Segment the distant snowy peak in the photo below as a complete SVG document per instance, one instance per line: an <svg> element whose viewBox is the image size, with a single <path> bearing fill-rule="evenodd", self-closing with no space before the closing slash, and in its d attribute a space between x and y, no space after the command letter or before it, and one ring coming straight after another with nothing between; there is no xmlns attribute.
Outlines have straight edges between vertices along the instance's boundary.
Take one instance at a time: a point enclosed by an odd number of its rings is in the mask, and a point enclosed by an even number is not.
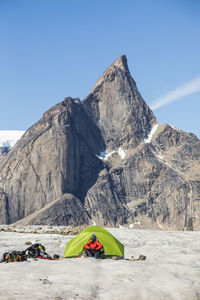
<svg viewBox="0 0 200 300"><path fill-rule="evenodd" d="M6 130L4 131L0 130L0 147L5 147L12 148L25 132L25 131L10 130Z"/></svg>

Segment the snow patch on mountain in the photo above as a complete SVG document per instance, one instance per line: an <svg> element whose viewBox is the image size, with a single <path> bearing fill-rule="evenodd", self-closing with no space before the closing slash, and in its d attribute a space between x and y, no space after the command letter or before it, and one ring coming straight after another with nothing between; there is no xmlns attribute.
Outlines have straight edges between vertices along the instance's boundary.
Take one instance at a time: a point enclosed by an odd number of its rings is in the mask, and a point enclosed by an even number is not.
<svg viewBox="0 0 200 300"><path fill-rule="evenodd" d="M104 151L100 153L100 156L96 155L99 159L103 160L107 160L110 157L115 154L118 154L122 160L124 159L126 155L126 151L124 150L121 147L117 150L109 152L105 151Z"/></svg>
<svg viewBox="0 0 200 300"><path fill-rule="evenodd" d="M126 152L121 148L119 148L118 151L118 153L122 160L125 158L126 154Z"/></svg>
<svg viewBox="0 0 200 300"><path fill-rule="evenodd" d="M158 124L155 124L152 128L148 136L148 138L143 141L146 143L150 143L152 140L153 136L156 132L158 127Z"/></svg>

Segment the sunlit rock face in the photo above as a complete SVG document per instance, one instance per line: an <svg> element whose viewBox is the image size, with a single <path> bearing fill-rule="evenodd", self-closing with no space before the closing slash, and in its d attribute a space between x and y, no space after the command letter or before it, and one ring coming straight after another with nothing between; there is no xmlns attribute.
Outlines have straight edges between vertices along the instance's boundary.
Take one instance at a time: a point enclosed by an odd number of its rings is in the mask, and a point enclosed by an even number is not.
<svg viewBox="0 0 200 300"><path fill-rule="evenodd" d="M128 69L126 57L121 55L106 71L100 78L92 89L90 93L82 102L78 99L67 98L46 112L41 119L27 131L14 147L0 162L0 204L1 210L0 223L11 223L26 218L26 222L61 225L78 225L95 223L99 225L112 226L127 225L138 228L193 230L200 230L200 142L195 135L181 131L169 125L159 125L153 113L142 98Z"/></svg>
<svg viewBox="0 0 200 300"><path fill-rule="evenodd" d="M112 64L100 78L94 86L89 94L83 101L84 108L89 114L100 129L106 144L106 148L110 151L115 150L120 147L127 148L136 148L142 140L147 136L152 126L156 123L156 119L152 112L146 104L137 89L136 84L130 74L127 64L126 57L123 55Z"/></svg>

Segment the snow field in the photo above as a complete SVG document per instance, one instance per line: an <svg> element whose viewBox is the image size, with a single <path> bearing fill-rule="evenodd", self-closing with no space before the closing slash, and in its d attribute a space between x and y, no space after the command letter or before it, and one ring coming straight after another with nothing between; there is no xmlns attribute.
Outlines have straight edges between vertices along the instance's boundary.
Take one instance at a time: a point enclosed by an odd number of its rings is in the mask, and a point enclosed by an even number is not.
<svg viewBox="0 0 200 300"><path fill-rule="evenodd" d="M98 260L91 258L85 258L63 259L56 261L39 260L35 261L30 259L26 262L5 264L5 263L0 264L0 300L17 299L23 300L36 299L51 299L55 300L68 299L97 299L108 300L113 299L136 300L196 300L200 299L200 232L179 232L140 230L121 228L119 229L107 229L114 235L125 245L125 260L114 260L108 259L102 260ZM63 255L66 243L73 237L54 234L40 234L0 232L0 252L1 254L9 250L23 250L27 248L26 241L30 241L33 243L40 242L46 247L46 251L51 255L56 254ZM137 259L141 253L147 257L146 261L139 261L133 262L128 260L133 254Z"/></svg>

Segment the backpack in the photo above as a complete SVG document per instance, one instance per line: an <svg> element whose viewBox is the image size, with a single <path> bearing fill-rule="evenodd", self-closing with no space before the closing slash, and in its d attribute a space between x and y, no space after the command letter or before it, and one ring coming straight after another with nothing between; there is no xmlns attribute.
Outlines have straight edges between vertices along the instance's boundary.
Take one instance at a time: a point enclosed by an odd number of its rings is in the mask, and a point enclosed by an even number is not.
<svg viewBox="0 0 200 300"><path fill-rule="evenodd" d="M27 255L26 257L25 251L17 251L13 250L15 251L5 252L3 255L1 262L17 262L26 261L27 259Z"/></svg>
<svg viewBox="0 0 200 300"><path fill-rule="evenodd" d="M60 256L56 254L52 258L49 254L45 252L46 250L44 246L42 244L36 243L27 248L26 250L22 251L15 251L6 252L4 253L0 262L16 262L27 261L27 258L37 258L37 257L45 259L53 259L51 260L59 259Z"/></svg>
<svg viewBox="0 0 200 300"><path fill-rule="evenodd" d="M26 254L28 258L36 258L40 256L45 256L48 254L44 251L46 251L45 247L41 244L37 243L35 244L34 244L29 247L25 250L25 254Z"/></svg>

